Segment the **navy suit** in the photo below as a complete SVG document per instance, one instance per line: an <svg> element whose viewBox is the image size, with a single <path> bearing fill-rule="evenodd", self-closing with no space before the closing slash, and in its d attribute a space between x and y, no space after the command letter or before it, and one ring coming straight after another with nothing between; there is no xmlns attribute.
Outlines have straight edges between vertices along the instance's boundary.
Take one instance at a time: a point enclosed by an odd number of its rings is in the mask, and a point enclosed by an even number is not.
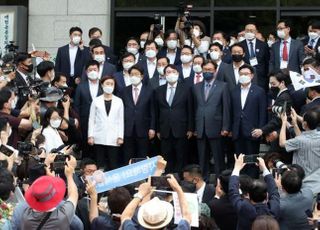
<svg viewBox="0 0 320 230"><path fill-rule="evenodd" d="M160 86L155 93L157 125L157 132L160 133L161 149L164 156L168 163L167 165L169 172L180 172L185 162L186 154L189 150L186 135L188 131L194 131L194 127L193 98L188 86L182 82L178 82L171 106L168 103L166 98L167 94L167 84Z"/></svg>
<svg viewBox="0 0 320 230"><path fill-rule="evenodd" d="M257 84L261 87L267 92L268 88L269 79L267 78L269 66L269 61L270 57L269 48L267 44L267 43L261 41L257 39L256 39L254 51L258 64L254 66L255 70L255 73L257 77ZM248 64L250 64L250 47L248 47L247 40L243 40L240 44L244 49L245 54L244 59L244 61Z"/></svg>
<svg viewBox="0 0 320 230"><path fill-rule="evenodd" d="M177 65L181 65L181 61L180 58L181 54L181 50L180 48L176 48L176 54L175 58L174 63L171 64ZM157 56L158 58L158 59L162 57L167 57L167 47L163 47L159 52Z"/></svg>
<svg viewBox="0 0 320 230"><path fill-rule="evenodd" d="M149 130L156 130L156 123L154 101L154 91L150 86L146 85L142 85L141 90L138 97L137 104L134 103L133 96L133 86L131 85L123 89L120 95L123 101L124 107L124 143L123 150L125 155L124 158L124 163L128 163L129 160L134 157L145 157L148 155L149 147L148 134Z"/></svg>
<svg viewBox="0 0 320 230"><path fill-rule="evenodd" d="M150 79L158 75L159 74L157 70L157 69L156 67L153 75L153 76L150 77L148 72L147 59L145 59L138 63L139 66L143 68L144 72L143 84L147 85L149 83Z"/></svg>
<svg viewBox="0 0 320 230"><path fill-rule="evenodd" d="M231 51L229 46L227 46L223 48L223 53L222 60L223 62L228 64L232 63L232 58Z"/></svg>
<svg viewBox="0 0 320 230"><path fill-rule="evenodd" d="M113 75L115 79L116 83L115 93L116 95L120 95L122 90L126 87L126 84L125 83L123 71L120 71L113 74Z"/></svg>
<svg viewBox="0 0 320 230"><path fill-rule="evenodd" d="M8 84L8 86L13 87L21 88L29 86L28 85L27 83L18 71L16 71L16 76L14 80ZM20 96L18 99L16 106L16 109L21 109L28 100L28 96ZM27 78L29 78L30 79L29 75Z"/></svg>
<svg viewBox="0 0 320 230"><path fill-rule="evenodd" d="M222 61L221 61L217 69L216 73L215 73L217 81L218 80L222 80L223 82L222 78L223 80L223 76L225 71L228 66L228 64Z"/></svg>
<svg viewBox="0 0 320 230"><path fill-rule="evenodd" d="M301 110L300 114L302 115L308 111L312 109L317 108L319 109L320 107L320 98L317 98L315 99L309 103L304 105L301 109Z"/></svg>
<svg viewBox="0 0 320 230"><path fill-rule="evenodd" d="M179 73L179 79L183 80L186 79L191 78L189 77L194 76L194 72L195 73L192 67L192 64L191 67L190 75L188 76L184 76L183 73L183 68L182 64L178 65L177 64L177 68Z"/></svg>
<svg viewBox="0 0 320 230"><path fill-rule="evenodd" d="M320 39L318 39L316 44L313 45L313 49L314 49L316 53L319 53L318 49L320 46ZM304 46L309 45L310 40L309 36L307 36L302 40L301 40Z"/></svg>
<svg viewBox="0 0 320 230"><path fill-rule="evenodd" d="M113 76L116 71L116 67L112 64L109 63L105 61L103 65L103 68L102 73L100 77L101 78L105 76ZM81 80L84 81L86 78L87 80L87 73L85 69L84 68L81 76Z"/></svg>
<svg viewBox="0 0 320 230"><path fill-rule="evenodd" d="M224 167L224 160L222 156L221 135L221 131L229 131L231 127L230 114L230 95L227 86L227 84L218 80L211 82L212 86L209 92L207 100L205 100L205 86L206 82L202 82L194 85L193 89L195 108L195 130L197 134L198 142L198 148L199 164L205 177L208 177L209 171L209 152L212 151L215 163L215 173L218 175ZM210 151L206 146L208 142L210 146Z"/></svg>
<svg viewBox="0 0 320 230"><path fill-rule="evenodd" d="M55 71L57 72L61 72L65 74L66 74L68 80L68 84L71 88L75 86L74 79L81 76L83 69L86 64L90 59L91 57L89 47L84 47L83 51L78 46L78 49L75 60L74 67L74 76L70 76L71 67L70 62L69 48L69 44L65 45L65 46L58 48L58 50L55 63Z"/></svg>

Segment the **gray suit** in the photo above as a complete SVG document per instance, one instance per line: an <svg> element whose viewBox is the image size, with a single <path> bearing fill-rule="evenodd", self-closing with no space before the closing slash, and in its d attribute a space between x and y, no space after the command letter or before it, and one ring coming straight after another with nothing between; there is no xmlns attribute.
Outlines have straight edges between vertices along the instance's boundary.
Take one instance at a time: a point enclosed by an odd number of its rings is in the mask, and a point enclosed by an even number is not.
<svg viewBox="0 0 320 230"><path fill-rule="evenodd" d="M289 57L287 69L296 72L300 73L301 72L300 67L305 56L304 52L304 48L302 42L291 38L291 41L289 51ZM272 45L270 52L269 72L276 72L280 70L281 57L280 56L280 45L282 41L283 40L279 41L278 41Z"/></svg>
<svg viewBox="0 0 320 230"><path fill-rule="evenodd" d="M205 100L205 81L194 85L193 89L195 108L195 130L197 134L198 144L199 165L203 171L204 177L208 176L209 170L209 165L210 153L212 151L215 163L215 173L219 174L224 166L224 159L222 154L221 137L221 130L229 131L231 126L230 115L230 95L228 89L227 84L218 80L213 81L215 82L211 82L212 86L209 92L207 100ZM208 142L210 150L206 146Z"/></svg>

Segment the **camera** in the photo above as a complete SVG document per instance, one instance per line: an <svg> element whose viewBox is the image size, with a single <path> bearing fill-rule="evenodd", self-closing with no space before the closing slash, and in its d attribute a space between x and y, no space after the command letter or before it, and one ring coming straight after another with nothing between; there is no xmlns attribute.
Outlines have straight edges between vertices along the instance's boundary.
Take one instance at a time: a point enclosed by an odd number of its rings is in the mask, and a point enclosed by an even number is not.
<svg viewBox="0 0 320 230"><path fill-rule="evenodd" d="M17 148L19 152L19 156L24 157L29 156L31 153L33 149L33 144L30 142L18 142L17 147Z"/></svg>
<svg viewBox="0 0 320 230"><path fill-rule="evenodd" d="M283 107L281 106L273 106L272 108L272 112L277 114L281 114L283 111Z"/></svg>
<svg viewBox="0 0 320 230"><path fill-rule="evenodd" d="M190 19L190 12L193 6L186 3L186 1L180 1L178 7L178 14L180 18L184 16L186 19L186 21L184 21L184 26L183 30L187 36L191 36L191 30L193 27L193 23Z"/></svg>
<svg viewBox="0 0 320 230"><path fill-rule="evenodd" d="M29 96L33 98L33 99L37 99L41 97L39 96L48 88L49 84L48 82L43 82L42 80L34 79L29 79L30 81L30 85L28 86L20 86L15 88L14 91L18 97L27 97Z"/></svg>
<svg viewBox="0 0 320 230"><path fill-rule="evenodd" d="M280 160L278 159L277 159L273 161L273 163L275 167L280 169L283 168L287 168L287 165Z"/></svg>
<svg viewBox="0 0 320 230"><path fill-rule="evenodd" d="M5 47L7 53L11 52L16 53L19 48L19 46L15 45L15 41L9 41L9 45L8 43Z"/></svg>

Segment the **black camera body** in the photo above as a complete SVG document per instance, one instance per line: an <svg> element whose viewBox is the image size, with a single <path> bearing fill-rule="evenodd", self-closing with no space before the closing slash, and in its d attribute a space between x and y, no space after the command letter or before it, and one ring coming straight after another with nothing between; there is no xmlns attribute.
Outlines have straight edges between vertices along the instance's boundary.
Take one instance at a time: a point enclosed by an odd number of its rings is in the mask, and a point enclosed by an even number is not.
<svg viewBox="0 0 320 230"><path fill-rule="evenodd" d="M40 97L40 95L43 94L48 87L49 83L47 82L43 82L42 80L38 80L32 79L29 86L20 86L15 88L14 90L18 97L27 97L29 96L35 99L41 98Z"/></svg>
<svg viewBox="0 0 320 230"><path fill-rule="evenodd" d="M22 157L26 157L30 155L33 149L33 144L30 142L18 142L17 147L18 151L19 151L18 155Z"/></svg>

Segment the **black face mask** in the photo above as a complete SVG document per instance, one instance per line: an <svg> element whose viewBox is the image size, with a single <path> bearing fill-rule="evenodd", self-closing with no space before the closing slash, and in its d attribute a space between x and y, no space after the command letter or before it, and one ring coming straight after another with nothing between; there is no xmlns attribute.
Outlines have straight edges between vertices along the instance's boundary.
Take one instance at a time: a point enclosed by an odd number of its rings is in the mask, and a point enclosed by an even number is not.
<svg viewBox="0 0 320 230"><path fill-rule="evenodd" d="M29 73L31 73L33 70L33 64L28 65L22 64L26 67L27 67L26 71Z"/></svg>
<svg viewBox="0 0 320 230"><path fill-rule="evenodd" d="M232 60L235 62L241 62L243 59L243 55L235 54L232 55Z"/></svg>
<svg viewBox="0 0 320 230"><path fill-rule="evenodd" d="M272 97L272 99L276 99L277 96L280 90L278 87L271 87L270 89L270 93Z"/></svg>

